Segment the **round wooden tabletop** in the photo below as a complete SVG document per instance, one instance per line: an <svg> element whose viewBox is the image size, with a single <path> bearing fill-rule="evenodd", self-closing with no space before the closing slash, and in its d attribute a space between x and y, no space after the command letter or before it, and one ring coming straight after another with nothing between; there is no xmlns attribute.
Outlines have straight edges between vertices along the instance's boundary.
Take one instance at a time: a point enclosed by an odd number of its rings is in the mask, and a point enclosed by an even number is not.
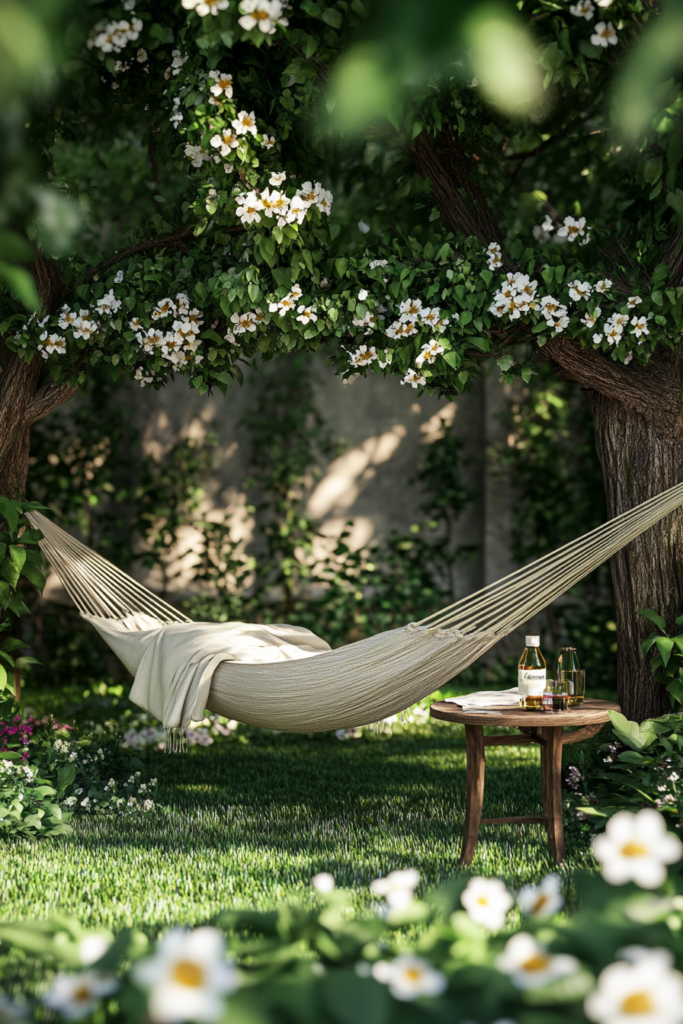
<svg viewBox="0 0 683 1024"><path fill-rule="evenodd" d="M610 701L594 699L585 699L581 705L569 708L566 712L555 713L526 711L518 707L496 707L493 703L490 709L465 710L450 702L440 701L433 703L430 708L430 715L435 718L467 725L506 727L541 727L545 728L579 726L609 722L608 711L620 711L620 705Z"/></svg>

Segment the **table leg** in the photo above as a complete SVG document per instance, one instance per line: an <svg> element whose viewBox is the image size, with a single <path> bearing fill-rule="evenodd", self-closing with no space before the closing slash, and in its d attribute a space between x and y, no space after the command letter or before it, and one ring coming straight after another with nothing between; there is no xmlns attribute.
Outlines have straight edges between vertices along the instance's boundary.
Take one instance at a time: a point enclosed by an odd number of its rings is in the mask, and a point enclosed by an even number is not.
<svg viewBox="0 0 683 1024"><path fill-rule="evenodd" d="M465 725L466 752L467 760L466 809L462 847L459 864L468 866L472 861L477 842L482 813L484 790L485 768L485 757L483 727L475 725Z"/></svg>
<svg viewBox="0 0 683 1024"><path fill-rule="evenodd" d="M566 856L563 828L561 782L563 733L561 728L543 728L542 732L546 742L541 748L542 787L544 812L547 822L548 840L551 853L556 863L562 862Z"/></svg>

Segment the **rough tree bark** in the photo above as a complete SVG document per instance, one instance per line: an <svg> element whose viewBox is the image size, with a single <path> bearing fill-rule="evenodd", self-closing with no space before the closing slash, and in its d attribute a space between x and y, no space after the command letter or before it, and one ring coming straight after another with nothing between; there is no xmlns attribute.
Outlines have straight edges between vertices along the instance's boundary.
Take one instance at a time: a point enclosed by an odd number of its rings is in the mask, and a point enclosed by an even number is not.
<svg viewBox="0 0 683 1024"><path fill-rule="evenodd" d="M603 472L609 518L615 516L683 480L683 418L679 354L656 354L647 367L618 365L596 351L582 349L578 342L557 337L546 344L540 357L554 361L561 376L580 382L587 394L594 421L597 449ZM667 691L655 681L648 663L641 657L640 642L652 631L649 622L638 615L638 609L651 608L664 616L670 629L677 615L683 614L683 563L678 552L683 551L683 510L677 510L622 550L611 561L617 624L618 697L623 711L632 721L657 716L671 710ZM484 245L501 237L476 178L473 158L467 158L449 126L436 143L420 134L414 142L413 156L417 170L431 181L432 193L446 225L478 238ZM662 258L670 266L672 284L683 284L683 233L676 231Z"/></svg>

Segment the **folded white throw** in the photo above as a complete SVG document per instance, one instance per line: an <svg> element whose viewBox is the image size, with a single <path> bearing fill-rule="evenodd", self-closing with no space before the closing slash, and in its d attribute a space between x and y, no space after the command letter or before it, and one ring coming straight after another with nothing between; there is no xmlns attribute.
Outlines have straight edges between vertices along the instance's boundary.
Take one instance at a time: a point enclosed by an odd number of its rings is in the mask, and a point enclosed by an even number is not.
<svg viewBox="0 0 683 1024"><path fill-rule="evenodd" d="M214 623L177 623L162 625L145 615L137 614L120 621L91 616L87 618L135 678L129 698L160 720L167 729L186 728L190 721L203 719L214 670L223 662L268 663L305 658L330 650L330 645L306 628L283 624L262 625L242 622Z"/></svg>
<svg viewBox="0 0 683 1024"><path fill-rule="evenodd" d="M454 703L465 710L471 708L482 708L504 706L516 706L519 702L518 686L506 690L488 691L481 691L445 699L446 701Z"/></svg>

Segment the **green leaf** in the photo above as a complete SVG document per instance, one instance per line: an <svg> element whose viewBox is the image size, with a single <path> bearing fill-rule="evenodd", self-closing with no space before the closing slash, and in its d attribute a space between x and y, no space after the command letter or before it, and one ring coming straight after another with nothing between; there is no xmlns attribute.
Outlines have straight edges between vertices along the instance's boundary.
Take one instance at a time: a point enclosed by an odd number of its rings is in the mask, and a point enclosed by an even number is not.
<svg viewBox="0 0 683 1024"><path fill-rule="evenodd" d="M342 24L342 18L340 12L331 8L327 8L322 15L322 20L335 29L339 29Z"/></svg>
<svg viewBox="0 0 683 1024"><path fill-rule="evenodd" d="M335 268L340 278L345 276L349 261L347 257L340 257L335 260Z"/></svg>
<svg viewBox="0 0 683 1024"><path fill-rule="evenodd" d="M659 627L662 631L666 631L666 622L662 616L650 609L640 609L638 613L652 622Z"/></svg>
<svg viewBox="0 0 683 1024"><path fill-rule="evenodd" d="M490 348L489 341L487 338L479 337L468 338L468 341L477 348L484 352L489 352Z"/></svg>
<svg viewBox="0 0 683 1024"><path fill-rule="evenodd" d="M674 645L673 640L668 637L656 637L655 643L659 651L664 667L667 667Z"/></svg>
<svg viewBox="0 0 683 1024"><path fill-rule="evenodd" d="M18 503L12 501L6 497L0 495L0 515L4 517L10 529L13 533L17 530L19 519L19 512Z"/></svg>
<svg viewBox="0 0 683 1024"><path fill-rule="evenodd" d="M640 724L630 721L623 715L615 711L609 711L608 714L615 732L621 741L634 750L639 751L649 746L657 738L657 731L651 720L646 720Z"/></svg>
<svg viewBox="0 0 683 1024"><path fill-rule="evenodd" d="M20 574L24 566L26 559L26 550L23 548L15 546L10 546L10 558L13 564Z"/></svg>
<svg viewBox="0 0 683 1024"><path fill-rule="evenodd" d="M19 302L21 302L28 311L33 312L39 308L40 303L34 279L28 270L22 267L0 261L0 279Z"/></svg>
<svg viewBox="0 0 683 1024"><path fill-rule="evenodd" d="M34 257L33 249L27 240L15 231L8 229L0 229L0 260L6 261L10 263L30 263Z"/></svg>

